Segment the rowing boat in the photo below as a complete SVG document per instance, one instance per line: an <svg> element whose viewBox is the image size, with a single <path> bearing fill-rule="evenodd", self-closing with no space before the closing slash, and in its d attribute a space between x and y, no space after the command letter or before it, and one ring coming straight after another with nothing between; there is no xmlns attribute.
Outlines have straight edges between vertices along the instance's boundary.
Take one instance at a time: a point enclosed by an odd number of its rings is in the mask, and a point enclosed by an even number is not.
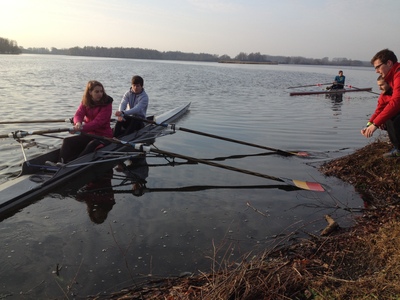
<svg viewBox="0 0 400 300"><path fill-rule="evenodd" d="M131 151L132 147L112 143L95 152L80 157L62 166L50 166L46 165L45 161L57 161L60 149L55 150L24 162L20 174L15 178L0 185L0 214L2 215L25 206L30 202L46 194L53 189L74 178L79 174L100 163L116 161L114 152L126 150ZM136 132L132 133L121 138L121 140L131 143L140 142L152 142L156 138L162 135L166 128L152 123L148 123L145 127ZM189 103L155 116L151 116L147 118L153 120L158 124L169 122L174 122L187 112L191 103ZM139 154L132 152L132 155Z"/></svg>
<svg viewBox="0 0 400 300"><path fill-rule="evenodd" d="M372 88L359 88L355 89L339 89L331 90L313 91L293 92L290 93L290 96L312 95L325 94L340 94L352 92L371 92L372 90Z"/></svg>

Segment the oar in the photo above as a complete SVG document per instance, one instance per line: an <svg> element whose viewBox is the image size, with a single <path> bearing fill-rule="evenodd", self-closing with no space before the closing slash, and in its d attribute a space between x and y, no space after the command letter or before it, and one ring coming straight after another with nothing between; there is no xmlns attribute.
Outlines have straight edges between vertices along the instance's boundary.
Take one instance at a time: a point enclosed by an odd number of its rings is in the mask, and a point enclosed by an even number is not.
<svg viewBox="0 0 400 300"><path fill-rule="evenodd" d="M12 132L8 134L0 135L0 138L7 138L7 137L16 139L25 137L29 135L41 135L50 133L54 133L70 131L73 129L71 128L60 128L58 129L41 130L35 131L18 131Z"/></svg>
<svg viewBox="0 0 400 300"><path fill-rule="evenodd" d="M351 85L344 85L347 87L352 88L357 90L361 90L362 89ZM382 94L371 91L365 91L367 92L378 95L380 95Z"/></svg>
<svg viewBox="0 0 400 300"><path fill-rule="evenodd" d="M308 152L297 152L287 151L256 144L230 138L220 136L203 132L198 131L182 127L179 127L175 125L177 124L158 123L154 121L135 117L131 117L142 121L171 129L172 130L178 130L199 135L231 142L235 143L249 146L259 148L266 150L274 151L278 154L286 156L308 156Z"/></svg>
<svg viewBox="0 0 400 300"><path fill-rule="evenodd" d="M178 158L212 166L229 170L246 174L268 179L276 181L283 182L287 184L296 186L301 189L315 191L324 191L324 189L320 183L314 182L309 182L280 177L276 177L247 170L224 165L209 161L179 154L166 151L158 149L154 147L148 146L141 144L137 144L126 141L120 140L116 138L110 138L84 133L86 135L93 138L104 140L114 143L131 146L136 150L143 152L151 152L168 156Z"/></svg>
<svg viewBox="0 0 400 300"><path fill-rule="evenodd" d="M192 157L163 150L157 149L153 147L140 147L134 146L136 150L145 151L149 151L154 153L163 154L169 156L187 160L192 161L203 164L225 169L246 174L264 178L272 180L286 183L290 185L293 185L299 188L307 190L318 191L324 191L322 185L316 182L308 182L286 178L276 177L247 170L221 164Z"/></svg>
<svg viewBox="0 0 400 300"><path fill-rule="evenodd" d="M57 119L39 120L30 120L12 121L1 121L0 124L19 124L28 123L26 124L35 123L52 123L63 122L72 123L72 119L70 118L66 119Z"/></svg>
<svg viewBox="0 0 400 300"><path fill-rule="evenodd" d="M60 122L73 123L73 118L68 118L66 119L56 119L38 120L30 120L12 121L0 121L0 124L22 124L27 123L25 124L36 123L56 123ZM114 122L117 120L115 119L110 119L110 122Z"/></svg>
<svg viewBox="0 0 400 300"><path fill-rule="evenodd" d="M309 85L298 86L288 87L287 89L297 88L306 87L319 86L332 84L332 82L328 82L330 83L321 83Z"/></svg>

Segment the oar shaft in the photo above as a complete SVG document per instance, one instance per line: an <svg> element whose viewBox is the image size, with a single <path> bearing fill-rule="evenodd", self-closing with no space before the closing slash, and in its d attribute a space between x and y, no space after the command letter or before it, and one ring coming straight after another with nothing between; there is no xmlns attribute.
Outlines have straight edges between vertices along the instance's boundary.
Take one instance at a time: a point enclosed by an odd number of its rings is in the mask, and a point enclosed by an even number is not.
<svg viewBox="0 0 400 300"><path fill-rule="evenodd" d="M282 150L261 145L251 143L235 139L220 136L203 132L181 127L176 127L176 126L173 128L186 132L191 133L208 137L218 139L235 143L245 145L262 149L266 150L275 151L281 154L290 155L296 155L293 153Z"/></svg>
<svg viewBox="0 0 400 300"><path fill-rule="evenodd" d="M346 85L347 87L356 89L357 90L362 90L360 88L350 85ZM371 91L366 91L373 94L380 95L380 93L378 93Z"/></svg>
<svg viewBox="0 0 400 300"><path fill-rule="evenodd" d="M0 121L0 124L22 124L41 123L56 123L60 122L73 123L73 118L68 118L66 119L57 119L39 120L30 120L12 121ZM109 122L114 122L117 120L113 118L109 120L111 121Z"/></svg>
<svg viewBox="0 0 400 300"><path fill-rule="evenodd" d="M21 138L25 137L29 135L39 135L51 133L55 133L62 132L70 131L73 129L71 128L61 128L57 129L44 130L32 131L18 131L12 132L8 134L2 135L0 135L0 138L8 138L6 137L15 138Z"/></svg>
<svg viewBox="0 0 400 300"><path fill-rule="evenodd" d="M26 124L35 123L51 123L64 122L71 123L71 119L54 119L52 120L35 120L17 121L1 121L0 124L21 124L28 123Z"/></svg>
<svg viewBox="0 0 400 300"><path fill-rule="evenodd" d="M286 151L261 145L256 144L243 141L226 137L224 137L204 132L194 130L182 127L179 127L174 124L170 124L162 123L161 124L154 122L156 121L148 120L134 117L132 118L138 119L142 120L141 121L172 129L173 130L178 130L190 133L204 136L216 139L218 139L235 143L245 145L262 149L267 150L274 151L281 155L290 156L297 155L297 153L291 152ZM300 155L303 156L305 155Z"/></svg>
<svg viewBox="0 0 400 300"><path fill-rule="evenodd" d="M319 86L324 85L328 85L333 83L331 82L327 83L321 83L309 85L305 85L299 86L288 87L288 89L296 88L305 87Z"/></svg>
<svg viewBox="0 0 400 300"><path fill-rule="evenodd" d="M221 164L205 160L192 157L167 151L158 149L151 147L150 148L150 152L161 154L169 156L187 160L203 164L212 166L242 173L255 176L272 180L281 182L285 182L283 179L276 177L247 170L234 167Z"/></svg>
<svg viewBox="0 0 400 300"><path fill-rule="evenodd" d="M108 138L91 134L83 133L90 137L109 141L109 142L122 144L124 145L128 145L139 151L150 152L165 155L203 164L221 168L230 170L251 175L281 182L286 182L283 179L276 177L247 170L233 167L209 161L188 156L167 151L158 149L153 147L121 140L114 138Z"/></svg>
<svg viewBox="0 0 400 300"><path fill-rule="evenodd" d="M315 182L306 182L302 181L276 177L247 170L216 163L209 161L171 152L163 150L158 149L154 147L142 144L135 143L114 138L109 138L92 134L82 133L88 136L96 139L105 140L110 142L132 147L136 150L147 153L151 152L168 156L178 158L203 164L225 169L259 177L281 182L296 186L302 189L308 190L319 191L324 191L324 189L319 183Z"/></svg>

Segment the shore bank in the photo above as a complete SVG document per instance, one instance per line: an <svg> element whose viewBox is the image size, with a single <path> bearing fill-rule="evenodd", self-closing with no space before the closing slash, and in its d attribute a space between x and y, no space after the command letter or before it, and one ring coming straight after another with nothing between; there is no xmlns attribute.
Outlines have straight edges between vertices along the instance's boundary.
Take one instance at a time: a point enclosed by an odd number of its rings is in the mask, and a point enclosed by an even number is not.
<svg viewBox="0 0 400 300"><path fill-rule="evenodd" d="M310 235L310 239L298 241L290 246L278 247L256 256L249 254L240 262L218 263L218 269L206 274L176 278L154 279L142 285L133 286L107 296L99 295L88 297L90 299L244 299L398 299L400 295L400 175L400 158L382 158L383 154L391 149L391 144L384 140L377 140L352 154L329 162L318 169L327 176L334 176L353 185L362 196L365 206L361 208L354 227L345 229L339 227L327 236Z"/></svg>

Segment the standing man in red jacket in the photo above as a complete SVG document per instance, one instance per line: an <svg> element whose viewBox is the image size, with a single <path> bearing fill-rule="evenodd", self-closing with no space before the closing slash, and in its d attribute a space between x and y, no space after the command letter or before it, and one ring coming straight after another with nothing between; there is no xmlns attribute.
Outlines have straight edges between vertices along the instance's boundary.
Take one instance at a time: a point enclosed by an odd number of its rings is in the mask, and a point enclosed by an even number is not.
<svg viewBox="0 0 400 300"><path fill-rule="evenodd" d="M381 113L375 118L373 123L369 126L368 126L364 132L364 137L371 137L378 127L385 124L389 134L394 137L392 141L394 148L390 153L385 154L386 157L400 157L400 65L394 52L388 49L383 49L374 55L371 62L375 69L392 88L393 91L391 99Z"/></svg>

